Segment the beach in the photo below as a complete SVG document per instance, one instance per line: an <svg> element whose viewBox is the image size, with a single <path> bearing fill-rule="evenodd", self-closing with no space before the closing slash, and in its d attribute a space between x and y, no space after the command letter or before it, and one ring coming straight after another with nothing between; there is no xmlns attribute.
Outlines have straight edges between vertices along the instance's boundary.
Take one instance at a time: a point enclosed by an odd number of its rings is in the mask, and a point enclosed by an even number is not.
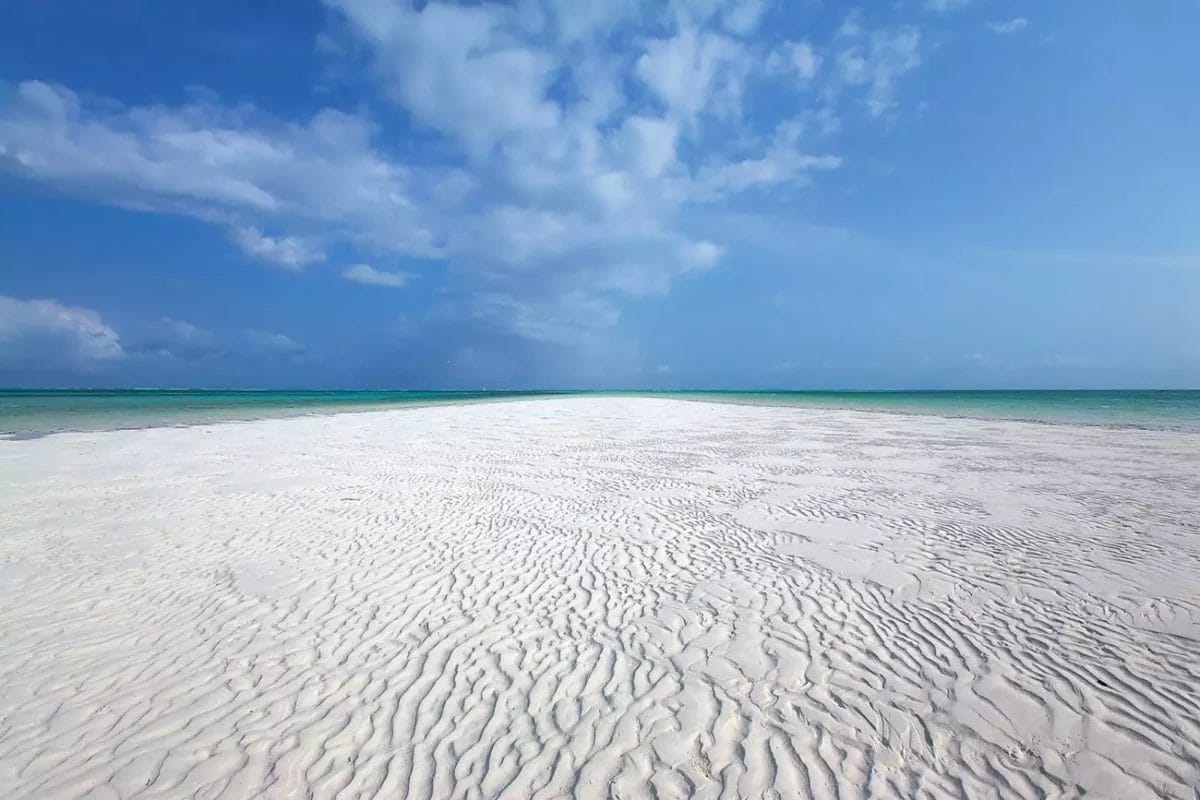
<svg viewBox="0 0 1200 800"><path fill-rule="evenodd" d="M1193 798L1200 783L1200 433L723 403L647 397L560 397L129 430L72 432L0 443L0 796L8 798L393 798L669 798L1044 797Z"/></svg>

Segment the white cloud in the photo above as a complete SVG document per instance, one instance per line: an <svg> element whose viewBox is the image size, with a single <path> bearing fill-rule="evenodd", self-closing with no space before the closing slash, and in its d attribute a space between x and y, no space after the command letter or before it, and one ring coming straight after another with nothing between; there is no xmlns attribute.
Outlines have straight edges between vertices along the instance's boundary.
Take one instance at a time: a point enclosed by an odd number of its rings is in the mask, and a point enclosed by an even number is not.
<svg viewBox="0 0 1200 800"><path fill-rule="evenodd" d="M1002 35L1008 35L1017 33L1029 26L1029 21L1023 17L1017 17L1012 19L1004 21L995 21L987 23L987 27L995 33Z"/></svg>
<svg viewBox="0 0 1200 800"><path fill-rule="evenodd" d="M680 257L683 262L698 270L715 266L719 261L723 252L720 246L708 241L700 241L696 242L685 242L680 245Z"/></svg>
<svg viewBox="0 0 1200 800"><path fill-rule="evenodd" d="M975 3L977 0L926 0L925 8L936 13L947 13L963 9Z"/></svg>
<svg viewBox="0 0 1200 800"><path fill-rule="evenodd" d="M302 239L290 236L272 237L265 235L254 226L241 226L231 229L231 236L245 254L257 259L273 263L288 269L297 271L309 264L325 260L325 255L319 247Z"/></svg>
<svg viewBox="0 0 1200 800"><path fill-rule="evenodd" d="M540 298L526 299L503 293L479 294L472 301L471 316L476 320L495 325L521 337L544 343L575 345L586 343L598 332L614 326L620 318L620 311L610 302L585 292L571 291L547 300Z"/></svg>
<svg viewBox="0 0 1200 800"><path fill-rule="evenodd" d="M376 128L366 119L327 108L303 123L280 122L248 106L222 106L210 97L199 97L180 107L147 106L124 107L108 98L88 101L65 87L29 80L14 87L0 86L0 164L15 172L109 204L177 212L244 230L238 238L263 252L304 259L316 253L288 245L273 249L256 234L254 220L274 220L305 227L337 227L344 236L407 251L430 252L429 234L419 225L405 167L380 155L371 145Z"/></svg>
<svg viewBox="0 0 1200 800"><path fill-rule="evenodd" d="M342 272L342 276L348 280L364 284L375 285L397 288L404 286L408 281L410 276L404 273L391 272L379 270L365 263L360 263L348 267Z"/></svg>
<svg viewBox="0 0 1200 800"><path fill-rule="evenodd" d="M841 158L831 155L813 155L802 152L798 146L805 127L801 120L787 120L777 127L771 144L761 156L737 160L714 161L698 170L695 188L702 196L720 198L730 193L742 192L752 188L805 183L810 172L836 169L841 166Z"/></svg>
<svg viewBox="0 0 1200 800"><path fill-rule="evenodd" d="M595 2L581 3L576 0L545 0L546 14L552 18L549 24L557 35L558 40L567 44L575 44L608 34L628 18L638 16L641 11L640 0L599 0ZM530 17L535 16L538 10L536 4L527 4L522 10Z"/></svg>
<svg viewBox="0 0 1200 800"><path fill-rule="evenodd" d="M396 107L383 114L326 108L302 120L282 120L250 105L229 105L199 91L178 105L131 106L35 81L0 88L0 168L115 206L188 214L221 227L248 256L297 271L337 253L349 262L417 258L443 262L454 307L468 314L487 296L485 318L508 331L561 340L573 319L584 335L596 324L615 324L621 298L661 294L683 276L719 263L724 247L683 232L681 221L692 204L728 202L737 192L807 184L816 172L840 165L831 140L846 112L861 103L875 117L894 108L897 82L921 60L917 29L870 30L855 19L826 42L772 34L773 48L751 38L772 7L762 0L672 0L661 11L631 0L608 0L583 7L568 0L530 0L515 4L411 4L397 0L324 0L334 27L323 37L322 54L352 67L365 56L383 97ZM408 276L361 264L343 272L346 279L394 286ZM769 107L744 114L743 102L770 95ZM811 128L823 143L816 154L803 132ZM382 130L377 119L418 135Z"/></svg>
<svg viewBox="0 0 1200 800"><path fill-rule="evenodd" d="M40 368L53 367L87 368L122 358L125 354L117 332L103 321L96 311L81 307L64 305L55 300L45 299L24 300L0 295L0 365Z"/></svg>
<svg viewBox="0 0 1200 800"><path fill-rule="evenodd" d="M740 36L744 36L757 29L767 9L767 0L742 0L727 5L722 14L722 26L730 32Z"/></svg>
<svg viewBox="0 0 1200 800"><path fill-rule="evenodd" d="M748 54L738 42L724 35L685 28L672 38L651 40L636 64L636 74L654 93L672 115L689 121L702 112L729 114L739 111L743 81L751 66Z"/></svg>
<svg viewBox="0 0 1200 800"><path fill-rule="evenodd" d="M838 75L842 86L860 86L866 89L864 104L870 116L878 117L894 109L896 105L894 94L898 79L920 65L920 32L916 27L906 26L893 30L865 31L853 16L843 25L839 35L840 48L835 59Z"/></svg>
<svg viewBox="0 0 1200 800"><path fill-rule="evenodd" d="M129 350L140 354L192 360L215 355L220 352L215 335L211 332L185 321L163 316L149 326L134 342Z"/></svg>
<svg viewBox="0 0 1200 800"><path fill-rule="evenodd" d="M627 118L623 123L619 146L624 148L629 165L640 174L652 178L660 175L676 162L676 145L679 132L678 125L671 120L634 115Z"/></svg>
<svg viewBox="0 0 1200 800"><path fill-rule="evenodd" d="M188 322L165 316L159 319L162 329L168 332L176 340L198 346L211 347L214 342L213 334Z"/></svg>
<svg viewBox="0 0 1200 800"><path fill-rule="evenodd" d="M9 370L19 379L28 380L31 375L51 376L54 380L69 375L122 374L134 364L168 366L172 364L207 360L234 373L266 363L306 363L316 358L307 346L282 333L255 329L214 332L166 315L120 334L93 309L68 305L52 299L23 299L0 295L0 375Z"/></svg>
<svg viewBox="0 0 1200 800"><path fill-rule="evenodd" d="M841 158L834 156L818 156L802 154L788 148L778 148L770 151L762 157L726 163L701 171L699 185L719 196L729 192L740 192L754 187L796 183L803 176L811 171L836 169L841 163Z"/></svg>
<svg viewBox="0 0 1200 800"><path fill-rule="evenodd" d="M812 44L805 41L785 41L770 52L765 65L769 71L787 76L794 76L802 84L806 84L814 79L821 67L821 59Z"/></svg>
<svg viewBox="0 0 1200 800"><path fill-rule="evenodd" d="M391 91L417 121L455 139L471 153L480 156L508 134L533 130L549 130L561 121L557 104L545 96L556 67L551 56L532 46L521 45L505 33L509 12L498 6L456 6L432 1L418 11L404 4L371 0L327 0L328 4L340 11L358 34L373 46L379 68L388 76Z"/></svg>
<svg viewBox="0 0 1200 800"><path fill-rule="evenodd" d="M257 329L248 329L242 333L239 347L240 355L251 360L262 359L302 361L311 358L308 348L285 334Z"/></svg>

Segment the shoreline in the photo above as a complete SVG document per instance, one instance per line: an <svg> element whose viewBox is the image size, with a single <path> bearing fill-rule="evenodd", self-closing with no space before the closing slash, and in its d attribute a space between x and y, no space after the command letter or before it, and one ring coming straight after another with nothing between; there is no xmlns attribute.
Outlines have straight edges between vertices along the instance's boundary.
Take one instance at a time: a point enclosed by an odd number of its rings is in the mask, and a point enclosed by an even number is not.
<svg viewBox="0 0 1200 800"><path fill-rule="evenodd" d="M234 422L246 422L410 410L434 407L448 407L506 402L528 402L609 398L628 399L657 399L693 403L788 409L815 412L846 412L894 416L988 422L1016 422L1025 424L1155 432L1200 433L1200 419L1175 424L1144 422L1116 422L1101 420L1043 418L1030 416L944 411L933 409L871 408L752 399L753 393L730 393L728 397L716 395L690 396L686 393L657 392L622 392L556 392L530 396L501 394L497 396L423 401L380 406L332 406L302 409L263 409L264 413L192 420L184 419L155 419L143 424L122 425L118 424L92 427L18 428L0 431L0 441L23 441L70 433L143 430L161 428L187 428Z"/></svg>
<svg viewBox="0 0 1200 800"><path fill-rule="evenodd" d="M917 410L811 405L784 402L774 403L736 399L720 400L706 398L664 397L689 402L708 402L716 404L725 404L832 412L843 411L849 412L917 417L927 417L985 422L1012 422L1053 426L1073 426L1119 430L1134 430L1191 433L1200 433L1200 420L1190 424L1176 426L1145 423L1118 423L1098 421L1055 419L977 414L939 412L931 410Z"/></svg>

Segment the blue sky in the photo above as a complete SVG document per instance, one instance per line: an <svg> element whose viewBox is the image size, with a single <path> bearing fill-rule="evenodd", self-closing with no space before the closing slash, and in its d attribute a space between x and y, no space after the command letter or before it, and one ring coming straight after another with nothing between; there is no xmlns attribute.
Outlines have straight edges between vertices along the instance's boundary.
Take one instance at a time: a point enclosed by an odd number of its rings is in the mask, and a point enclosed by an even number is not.
<svg viewBox="0 0 1200 800"><path fill-rule="evenodd" d="M708 0L411 4L395 0L114 0L0 4L0 386L944 388L948 387L1200 387L1200 53L1196 2L916 0L851 5L818 0Z"/></svg>

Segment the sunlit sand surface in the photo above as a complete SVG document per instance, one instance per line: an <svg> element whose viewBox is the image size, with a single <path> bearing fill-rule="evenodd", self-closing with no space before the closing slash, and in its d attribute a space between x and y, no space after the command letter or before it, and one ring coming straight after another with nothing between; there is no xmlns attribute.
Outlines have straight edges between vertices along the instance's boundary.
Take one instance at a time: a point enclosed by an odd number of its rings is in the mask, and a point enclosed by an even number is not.
<svg viewBox="0 0 1200 800"><path fill-rule="evenodd" d="M7 798L277 797L518 798L1193 797L1200 780L1200 434L593 396L145 430L66 434L0 444L0 796Z"/></svg>

